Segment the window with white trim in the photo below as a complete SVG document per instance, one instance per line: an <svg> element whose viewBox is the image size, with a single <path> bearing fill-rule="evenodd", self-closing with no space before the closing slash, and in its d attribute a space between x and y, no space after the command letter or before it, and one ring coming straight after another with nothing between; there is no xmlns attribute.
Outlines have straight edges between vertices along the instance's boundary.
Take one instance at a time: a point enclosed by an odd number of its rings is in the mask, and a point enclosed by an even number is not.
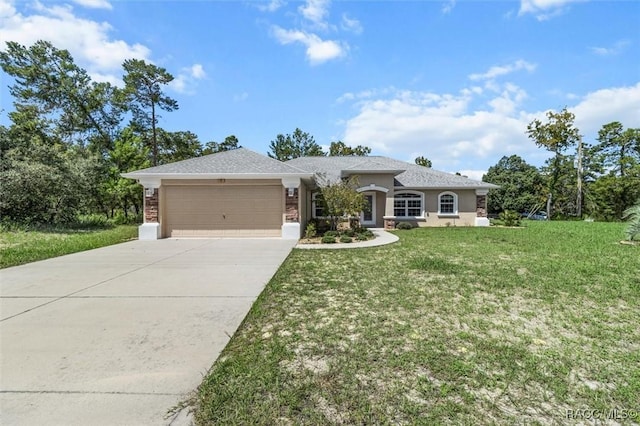
<svg viewBox="0 0 640 426"><path fill-rule="evenodd" d="M394 195L394 217L422 217L424 209L424 194L417 192L410 192L396 192Z"/></svg>
<svg viewBox="0 0 640 426"><path fill-rule="evenodd" d="M322 218L326 217L325 206L324 200L321 192L317 192L312 195L312 218Z"/></svg>
<svg viewBox="0 0 640 426"><path fill-rule="evenodd" d="M438 215L458 215L458 197L456 193L450 192L444 192L438 195Z"/></svg>

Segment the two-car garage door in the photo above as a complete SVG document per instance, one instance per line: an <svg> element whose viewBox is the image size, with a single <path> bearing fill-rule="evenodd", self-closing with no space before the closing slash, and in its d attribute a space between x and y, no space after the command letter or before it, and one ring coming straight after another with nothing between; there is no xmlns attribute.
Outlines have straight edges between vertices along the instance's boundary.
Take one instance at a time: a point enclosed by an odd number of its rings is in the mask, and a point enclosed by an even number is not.
<svg viewBox="0 0 640 426"><path fill-rule="evenodd" d="M165 236L174 237L281 237L283 203L283 189L281 185L228 185L170 185L164 187L164 204L163 219Z"/></svg>

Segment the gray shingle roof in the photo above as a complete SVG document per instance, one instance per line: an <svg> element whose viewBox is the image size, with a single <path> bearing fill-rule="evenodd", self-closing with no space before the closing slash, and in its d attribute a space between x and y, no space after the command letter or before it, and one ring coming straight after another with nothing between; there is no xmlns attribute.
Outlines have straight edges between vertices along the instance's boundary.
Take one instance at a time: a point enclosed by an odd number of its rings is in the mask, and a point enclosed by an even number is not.
<svg viewBox="0 0 640 426"><path fill-rule="evenodd" d="M358 157L353 155L343 157L302 157L287 161L286 164L291 165L308 172L324 174L328 180L338 180L343 176L345 171L378 171L382 174L386 171L395 175L395 187L415 188L458 189L464 188L477 189L481 188L486 189L497 188L497 186L489 183L473 180L468 178L397 160L381 156Z"/></svg>
<svg viewBox="0 0 640 426"><path fill-rule="evenodd" d="M294 166L260 154L245 148L237 149L189 159L140 170L124 174L126 177L135 178L140 176L174 174L186 175L195 174L269 174L273 175L284 174L306 175L308 173Z"/></svg>

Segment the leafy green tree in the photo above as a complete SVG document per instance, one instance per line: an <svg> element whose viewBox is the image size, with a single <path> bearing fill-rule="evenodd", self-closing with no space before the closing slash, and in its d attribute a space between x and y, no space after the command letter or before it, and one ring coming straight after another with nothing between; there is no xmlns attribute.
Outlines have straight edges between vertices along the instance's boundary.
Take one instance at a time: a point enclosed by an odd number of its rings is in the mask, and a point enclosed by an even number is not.
<svg viewBox="0 0 640 426"><path fill-rule="evenodd" d="M348 179L335 182L330 182L321 176L316 176L316 182L320 189L324 206L324 213L330 221L332 230L337 230L337 225L342 218L356 218L367 206L364 194L357 191L358 183L358 177L352 176Z"/></svg>
<svg viewBox="0 0 640 426"><path fill-rule="evenodd" d="M330 143L329 156L368 156L371 152L371 148L365 146L359 145L355 147L347 146L344 142L340 141L335 141Z"/></svg>
<svg viewBox="0 0 640 426"><path fill-rule="evenodd" d="M614 174L624 177L628 174L629 170L640 163L640 136L640 129L630 128L625 130L623 126L620 122L612 122L603 126L598 133L598 139L599 144L595 146L596 154L601 155L605 168L610 170Z"/></svg>
<svg viewBox="0 0 640 426"><path fill-rule="evenodd" d="M157 128L158 142L158 164L164 164L196 157L203 155L203 151L202 146L198 139L198 136L191 132L187 131L168 132L163 129Z"/></svg>
<svg viewBox="0 0 640 426"><path fill-rule="evenodd" d="M270 141L270 152L268 152L268 156L282 161L286 161L295 158L307 156L324 156L325 154L322 150L321 146L316 143L313 137L308 133L296 128L293 134L278 134L275 140Z"/></svg>
<svg viewBox="0 0 640 426"><path fill-rule="evenodd" d="M427 158L423 156L420 156L414 159L415 164L429 168L433 167L432 166L432 161Z"/></svg>
<svg viewBox="0 0 640 426"><path fill-rule="evenodd" d="M49 41L38 41L28 48L12 41L6 43L7 49L0 53L0 65L6 73L14 78L14 84L9 88L14 101L15 110L9 113L10 120L30 132L36 131L69 144L88 145L96 150L108 149L117 130L124 111L119 90L107 83L94 83L85 70L77 66L68 51L55 48Z"/></svg>
<svg viewBox="0 0 640 426"><path fill-rule="evenodd" d="M213 141L207 143L203 151L203 155L207 155L220 152L237 149L241 147L237 138L234 134L226 137L224 141L220 143Z"/></svg>
<svg viewBox="0 0 640 426"><path fill-rule="evenodd" d="M521 212L530 212L540 209L544 204L544 179L536 167L528 164L520 157L516 155L502 157L496 165L490 167L481 180L499 185L500 188L490 190L488 198L488 213L499 213L506 210Z"/></svg>
<svg viewBox="0 0 640 426"><path fill-rule="evenodd" d="M111 218L115 211L121 209L127 218L131 206L137 215L142 210L142 187L132 179L122 178L121 173L147 168L151 166L149 158L149 149L145 147L141 139L131 128L127 126L119 135L115 141L114 147L109 153L108 160L108 179L103 180L102 187L105 202L103 208Z"/></svg>
<svg viewBox="0 0 640 426"><path fill-rule="evenodd" d="M140 133L151 131L149 143L152 153L152 164L157 166L159 159L159 148L157 124L160 117L159 110L170 112L179 109L177 101L164 94L161 88L170 83L175 78L165 69L152 64L147 64L144 60L131 59L124 61L123 66L126 73L124 76L126 100L133 115L133 123Z"/></svg>
<svg viewBox="0 0 640 426"><path fill-rule="evenodd" d="M537 146L545 148L553 154L553 157L548 161L546 169L547 173L547 217L551 219L554 207L554 199L560 187L559 184L563 179L562 172L567 169L566 164L567 159L565 153L568 148L575 146L580 142L580 137L578 129L574 126L575 115L565 108L557 113L551 111L547 112L547 122L544 123L537 119L533 120L527 127L527 135L535 142Z"/></svg>

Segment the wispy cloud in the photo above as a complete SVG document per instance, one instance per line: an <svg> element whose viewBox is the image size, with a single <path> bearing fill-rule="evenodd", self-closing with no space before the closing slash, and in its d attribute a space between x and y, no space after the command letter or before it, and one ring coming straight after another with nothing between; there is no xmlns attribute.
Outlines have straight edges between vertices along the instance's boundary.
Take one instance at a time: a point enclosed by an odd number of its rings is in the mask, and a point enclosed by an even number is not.
<svg viewBox="0 0 640 426"><path fill-rule="evenodd" d="M287 3L283 0L272 0L267 3L259 2L256 6L260 11L267 12L275 12Z"/></svg>
<svg viewBox="0 0 640 426"><path fill-rule="evenodd" d="M105 9L110 10L113 8L112 7L111 3L107 0L73 0L74 3L87 8L100 9Z"/></svg>
<svg viewBox="0 0 640 426"><path fill-rule="evenodd" d="M345 12L342 16L341 27L343 30L351 32L355 34L360 34L363 32L363 28L359 20L350 18L348 16Z"/></svg>
<svg viewBox="0 0 640 426"><path fill-rule="evenodd" d="M565 13L568 9L568 4L579 2L583 2L587 0L521 0L520 7L518 14L520 16L528 14L532 14L540 21L547 20Z"/></svg>
<svg viewBox="0 0 640 426"><path fill-rule="evenodd" d="M195 86L197 85L197 81L206 78L206 72L201 64L194 64L190 67L182 68L178 74L170 84L170 87L175 91L182 94L191 94L195 93Z"/></svg>
<svg viewBox="0 0 640 426"><path fill-rule="evenodd" d="M620 40L609 47L591 47L590 50L594 53L601 56L611 56L616 55L622 53L625 49L627 47L631 44L629 40Z"/></svg>
<svg viewBox="0 0 640 426"><path fill-rule="evenodd" d="M272 35L283 45L294 43L298 43L303 44L306 48L306 54L308 61L312 64L320 64L346 55L348 48L347 44L339 41L331 40L323 40L318 35L298 30L287 30L277 26L272 26Z"/></svg>
<svg viewBox="0 0 640 426"><path fill-rule="evenodd" d="M449 14L454 8L456 4L456 0L447 0L443 5L441 10L443 14Z"/></svg>
<svg viewBox="0 0 640 426"><path fill-rule="evenodd" d="M330 0L306 0L304 5L299 6L298 10L303 17L319 28L326 29L328 26L327 19L329 14Z"/></svg>
<svg viewBox="0 0 640 426"><path fill-rule="evenodd" d="M524 60L518 60L510 64L499 66L494 66L490 68L487 72L478 74L473 74L469 75L469 79L474 81L483 80L492 80L498 77L506 75L517 71L524 70L529 72L533 72L536 68L536 64L530 63Z"/></svg>

